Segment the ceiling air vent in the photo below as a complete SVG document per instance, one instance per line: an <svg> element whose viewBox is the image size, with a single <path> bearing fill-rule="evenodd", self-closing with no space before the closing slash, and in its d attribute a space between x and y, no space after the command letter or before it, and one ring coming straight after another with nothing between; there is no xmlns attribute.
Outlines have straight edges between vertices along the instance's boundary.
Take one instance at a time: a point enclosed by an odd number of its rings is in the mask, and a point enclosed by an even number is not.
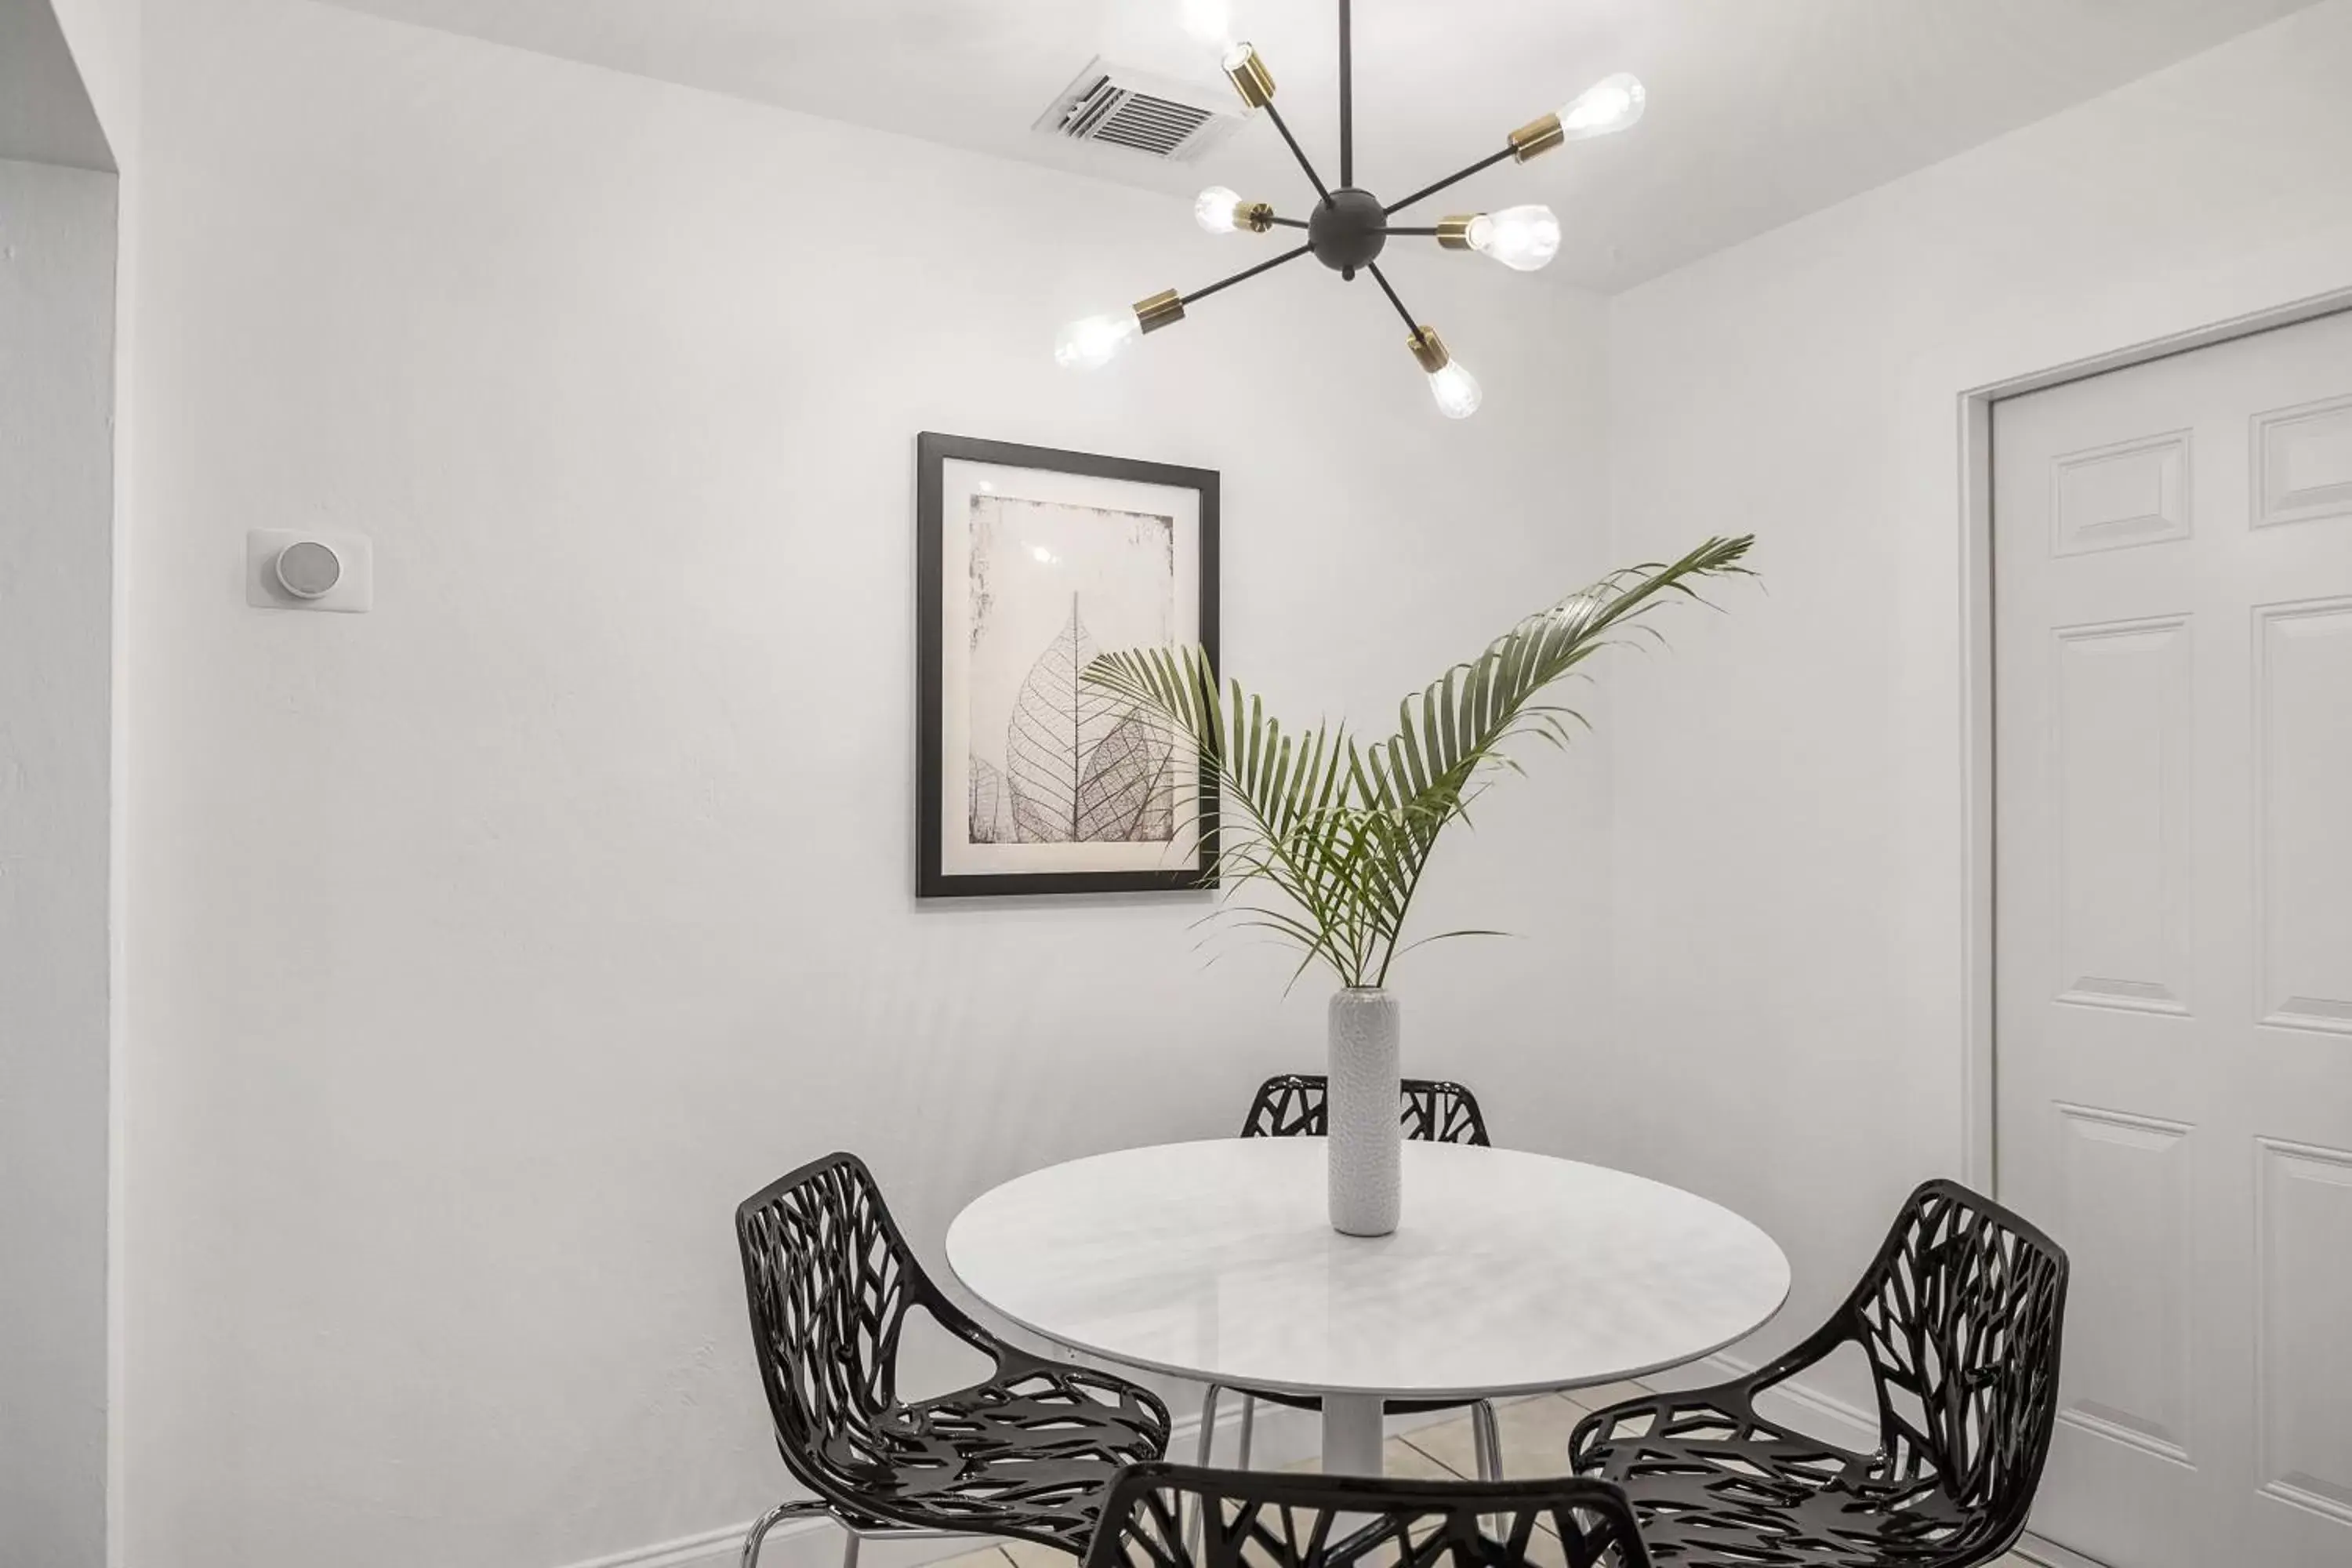
<svg viewBox="0 0 2352 1568"><path fill-rule="evenodd" d="M1035 130L1066 140L1109 144L1165 161L1189 162L1223 139L1241 120L1229 93L1158 78L1097 58L1087 67L1036 122Z"/></svg>

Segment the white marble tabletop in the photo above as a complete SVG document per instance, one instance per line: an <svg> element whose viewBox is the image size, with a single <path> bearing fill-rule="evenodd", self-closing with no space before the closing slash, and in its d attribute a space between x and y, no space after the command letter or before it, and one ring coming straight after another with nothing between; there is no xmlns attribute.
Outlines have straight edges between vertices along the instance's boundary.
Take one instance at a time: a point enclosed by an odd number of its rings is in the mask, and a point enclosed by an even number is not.
<svg viewBox="0 0 2352 1568"><path fill-rule="evenodd" d="M1325 1142L1319 1138L1219 1139L1119 1151L1035 1171L988 1192L963 1210L947 1234L947 1259L961 1284L998 1312L1053 1341L1113 1362L1244 1388L1381 1400L1475 1398L1562 1389L1640 1376L1707 1355L1762 1326L1784 1302L1791 1276L1782 1250L1757 1226L1724 1207L1671 1186L1603 1167L1513 1151L1414 1142L1403 1145L1403 1219L1394 1235L1368 1240L1335 1234L1325 1218Z"/></svg>

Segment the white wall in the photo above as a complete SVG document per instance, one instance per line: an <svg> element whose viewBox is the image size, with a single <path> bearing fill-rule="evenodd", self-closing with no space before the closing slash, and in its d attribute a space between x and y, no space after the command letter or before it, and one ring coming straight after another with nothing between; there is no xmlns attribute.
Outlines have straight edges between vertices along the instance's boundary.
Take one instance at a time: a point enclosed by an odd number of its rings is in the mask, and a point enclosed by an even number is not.
<svg viewBox="0 0 2352 1568"><path fill-rule="evenodd" d="M2352 2L2332 0L2158 76L1618 297L1610 306L1612 519L1618 555L1669 549L1695 527L1755 529L1769 595L1679 639L1681 661L1631 672L1616 689L1614 952L1626 1054L1605 1081L1603 1156L1738 1202L1790 1247L1798 1281L1791 1309L1762 1339L1774 1350L1819 1320L1853 1277L1910 1184L1962 1165L1963 839L1958 395L1967 389L2352 284Z"/></svg>
<svg viewBox="0 0 2352 1568"><path fill-rule="evenodd" d="M1021 1170L1111 1145L1230 1131L1257 1075L1318 1059L1322 985L1281 1001L1282 961L1247 949L1204 973L1186 899L922 909L912 900L912 439L924 427L1221 468L1227 660L1291 710L1384 721L1400 693L1604 565L1601 307L1575 293L1408 257L1395 277L1486 382L1487 410L1462 426L1437 418L1382 300L1305 266L1213 300L1096 379L1058 373L1046 352L1057 320L1245 265L1257 243L1197 236L1184 205L286 0L183 0L148 17L133 598L128 1561L184 1567L556 1565L749 1518L782 1486L750 1363L730 1221L736 1201L793 1163L839 1146L864 1151L927 1249L966 1198ZM1488 1092L1504 1139L1559 1148L1580 1086L1562 1081L1605 1012L1606 774L1591 754L1541 758L1434 874L1426 920L1506 924L1529 941L1431 948L1402 969L1411 1065L1458 1073ZM375 536L377 608L363 617L255 612L236 589L243 530L310 523Z"/></svg>
<svg viewBox="0 0 2352 1568"><path fill-rule="evenodd" d="M109 845L114 190L111 174L0 161L0 1562L94 1568L105 1552L109 1061Z"/></svg>

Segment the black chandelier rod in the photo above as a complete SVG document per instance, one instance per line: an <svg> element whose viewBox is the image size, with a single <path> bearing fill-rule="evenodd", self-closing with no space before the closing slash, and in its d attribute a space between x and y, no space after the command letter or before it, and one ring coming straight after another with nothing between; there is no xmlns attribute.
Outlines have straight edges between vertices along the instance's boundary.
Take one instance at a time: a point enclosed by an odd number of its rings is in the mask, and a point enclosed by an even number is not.
<svg viewBox="0 0 2352 1568"><path fill-rule="evenodd" d="M1385 213L1393 214L1501 162L1515 156L1517 149L1507 145L1503 149L1461 170L1389 205L1383 209Z"/></svg>
<svg viewBox="0 0 2352 1568"><path fill-rule="evenodd" d="M1416 338L1420 337L1421 326L1404 304L1376 263L1367 263L1366 267L1408 328L1409 334Z"/></svg>
<svg viewBox="0 0 2352 1568"><path fill-rule="evenodd" d="M1339 0L1339 153L1341 185L1345 188L1353 188L1351 16L1350 0Z"/></svg>
<svg viewBox="0 0 2352 1568"><path fill-rule="evenodd" d="M1272 100L1268 99L1262 106L1283 138L1321 199L1328 202L1330 193Z"/></svg>
<svg viewBox="0 0 2352 1568"><path fill-rule="evenodd" d="M1311 247L1302 246L1179 297L1179 304L1189 305L1225 289L1285 264L1308 253Z"/></svg>

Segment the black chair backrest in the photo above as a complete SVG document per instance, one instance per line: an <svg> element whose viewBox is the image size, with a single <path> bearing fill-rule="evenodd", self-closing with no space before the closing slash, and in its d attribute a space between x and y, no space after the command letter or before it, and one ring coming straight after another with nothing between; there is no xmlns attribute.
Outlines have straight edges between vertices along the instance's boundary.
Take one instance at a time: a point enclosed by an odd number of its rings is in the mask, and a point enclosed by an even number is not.
<svg viewBox="0 0 2352 1568"><path fill-rule="evenodd" d="M1569 1568L1650 1568L1625 1494L1609 1482L1570 1478L1503 1483L1452 1483L1211 1469L1154 1462L1128 1467L1114 1487L1085 1562L1085 1568L1372 1568L1397 1563L1408 1568L1507 1568L1557 1552ZM1205 1505L1203 1540L1196 1552L1187 1523L1194 1503ZM1550 1526L1559 1540L1536 1540L1539 1524Z"/></svg>
<svg viewBox="0 0 2352 1568"><path fill-rule="evenodd" d="M992 1342L928 1279L895 1223L867 1167L853 1154L835 1153L800 1167L740 1205L736 1219L756 1357L783 1458L797 1479L823 1496L840 1500L890 1468L875 1438L874 1419L897 1400L895 1376L900 1336L908 1311L920 1306L950 1331L986 1350Z"/></svg>
<svg viewBox="0 0 2352 1568"><path fill-rule="evenodd" d="M1891 1479L1911 1482L1928 1479L1996 1532L2022 1516L2048 1454L2057 1406L2060 1344L2070 1263L2063 1248L2023 1218L1955 1182L1925 1183L1908 1198L1877 1257L1824 1336L1859 1342L1873 1364Z"/></svg>
<svg viewBox="0 0 2352 1568"><path fill-rule="evenodd" d="M1407 1140L1490 1146L1488 1132L1475 1095L1464 1085L1445 1080L1408 1079L1402 1080L1401 1122ZM1285 1074L1269 1078L1258 1089L1240 1134L1244 1137L1326 1136L1328 1079L1323 1075Z"/></svg>

